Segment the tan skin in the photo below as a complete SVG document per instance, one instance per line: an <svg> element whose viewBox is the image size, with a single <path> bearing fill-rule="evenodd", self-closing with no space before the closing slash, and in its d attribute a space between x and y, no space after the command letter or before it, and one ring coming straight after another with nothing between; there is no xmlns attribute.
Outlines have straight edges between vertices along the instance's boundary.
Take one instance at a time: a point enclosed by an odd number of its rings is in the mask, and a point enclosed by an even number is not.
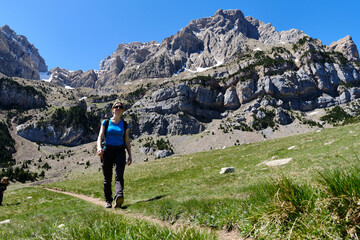
<svg viewBox="0 0 360 240"><path fill-rule="evenodd" d="M116 104L112 109L113 117L110 119L112 123L117 124L121 121L121 117L124 111L124 109L117 108L115 107L122 105L120 104ZM97 156L98 154L101 158L103 155L104 151L101 147L101 142L105 135L105 128L102 124L100 130L99 135L97 141ZM132 163L132 158L130 142L129 137L129 129L126 129L125 134L125 141L126 147L128 154L127 165L131 165Z"/></svg>
<svg viewBox="0 0 360 240"><path fill-rule="evenodd" d="M2 179L1 183L6 184L8 184L9 181L6 179Z"/></svg>

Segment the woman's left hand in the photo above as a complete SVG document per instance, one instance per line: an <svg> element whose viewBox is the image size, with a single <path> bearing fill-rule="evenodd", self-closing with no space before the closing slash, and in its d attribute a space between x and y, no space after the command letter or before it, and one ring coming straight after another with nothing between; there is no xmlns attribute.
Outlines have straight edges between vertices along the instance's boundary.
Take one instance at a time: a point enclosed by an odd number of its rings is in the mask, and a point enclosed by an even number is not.
<svg viewBox="0 0 360 240"><path fill-rule="evenodd" d="M132 163L132 158L133 157L129 156L127 161L127 165L131 165Z"/></svg>

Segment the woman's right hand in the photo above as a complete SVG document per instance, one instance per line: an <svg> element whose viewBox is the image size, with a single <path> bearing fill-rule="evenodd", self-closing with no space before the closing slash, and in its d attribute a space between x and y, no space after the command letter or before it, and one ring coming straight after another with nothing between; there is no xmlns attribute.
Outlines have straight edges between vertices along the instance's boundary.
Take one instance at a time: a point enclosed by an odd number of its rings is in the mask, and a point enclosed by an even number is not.
<svg viewBox="0 0 360 240"><path fill-rule="evenodd" d="M103 156L104 150L102 149L98 149L97 151L97 155L101 157Z"/></svg>

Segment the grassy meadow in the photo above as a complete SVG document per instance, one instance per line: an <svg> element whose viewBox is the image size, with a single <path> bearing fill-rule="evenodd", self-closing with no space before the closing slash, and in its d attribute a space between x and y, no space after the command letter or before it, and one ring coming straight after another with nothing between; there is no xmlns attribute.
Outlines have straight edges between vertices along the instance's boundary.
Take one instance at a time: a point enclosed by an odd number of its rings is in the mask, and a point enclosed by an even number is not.
<svg viewBox="0 0 360 240"><path fill-rule="evenodd" d="M28 188L19 188L13 191L6 192L6 199L4 202L4 206L0 207L0 220L3 221L9 218L10 224L0 224L0 239L91 239L96 240L101 239L105 240L110 239L127 239L131 240L136 239L216 239L210 232L203 233L190 227L174 231L166 227L162 227L145 221L123 216L112 211L77 198L58 193L50 192L40 188L26 187Z"/></svg>
<svg viewBox="0 0 360 240"><path fill-rule="evenodd" d="M230 147L222 150L215 150L188 155L171 157L132 165L125 170L125 211L152 216L171 223L178 222L185 223L191 226L200 226L230 231L236 230L241 237L249 237L259 239L356 239L360 232L360 201L359 136L360 124L324 129L310 133L244 145ZM76 229L82 234L91 234L87 231L94 231L101 236L101 228L111 227L108 222L113 221L120 226L124 221L99 208L69 197L62 196L54 193L44 193L42 189L18 189L15 195L36 191L44 199L48 196L54 195L53 199L59 199L59 203L64 202L74 202L80 206L72 208L69 203L58 206L56 211L67 213L72 210L76 212L69 221L78 223L66 233L76 234ZM103 199L102 172L95 172L90 174L82 174L64 181L52 183L46 186ZM49 224L36 219L36 212L28 208L28 215L23 214L22 221L29 217L40 223L39 230L50 239L60 230L54 226L62 221L62 214L55 214ZM288 164L270 168L263 162L285 158L293 158ZM166 239L167 230L157 228L149 231L164 235L152 239ZM84 221L83 214L87 214L85 208L95 209L94 217ZM211 239L215 236L196 232L191 232L198 237L189 239ZM222 167L235 167L235 173L219 174ZM4 218L10 218L15 213L9 206ZM2 233L11 236L13 232L0 226ZM136 227L142 224L133 220L135 237ZM76 235L67 235L71 239L81 239ZM44 229L51 226L53 230L48 234ZM86 230L89 224L94 230Z"/></svg>

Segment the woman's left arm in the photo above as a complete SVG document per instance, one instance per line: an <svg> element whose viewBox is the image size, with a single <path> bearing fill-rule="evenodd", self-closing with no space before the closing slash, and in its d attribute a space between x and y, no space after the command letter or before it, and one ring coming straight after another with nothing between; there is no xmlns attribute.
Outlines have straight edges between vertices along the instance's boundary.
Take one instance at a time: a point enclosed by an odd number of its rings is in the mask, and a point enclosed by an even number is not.
<svg viewBox="0 0 360 240"><path fill-rule="evenodd" d="M132 164L132 159L131 148L129 134L129 129L126 129L125 134L125 140L126 148L128 153L128 157L127 164L130 165Z"/></svg>

